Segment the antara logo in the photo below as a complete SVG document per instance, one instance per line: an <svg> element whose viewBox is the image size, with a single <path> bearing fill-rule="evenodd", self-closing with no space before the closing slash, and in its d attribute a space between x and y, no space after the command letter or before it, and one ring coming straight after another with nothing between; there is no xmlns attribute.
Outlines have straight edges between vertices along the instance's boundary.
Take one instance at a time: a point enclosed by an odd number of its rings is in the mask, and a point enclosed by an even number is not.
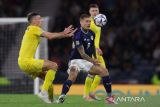
<svg viewBox="0 0 160 107"><path fill-rule="evenodd" d="M144 97L117 97L116 100L118 102L145 102L146 101Z"/></svg>

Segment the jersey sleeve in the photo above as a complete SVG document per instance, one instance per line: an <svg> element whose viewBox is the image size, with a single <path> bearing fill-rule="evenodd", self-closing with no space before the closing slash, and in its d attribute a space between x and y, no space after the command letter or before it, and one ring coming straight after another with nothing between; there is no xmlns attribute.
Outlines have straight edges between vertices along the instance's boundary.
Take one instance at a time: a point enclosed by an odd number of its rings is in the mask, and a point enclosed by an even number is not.
<svg viewBox="0 0 160 107"><path fill-rule="evenodd" d="M100 33L96 34L94 42L96 48L100 48Z"/></svg>
<svg viewBox="0 0 160 107"><path fill-rule="evenodd" d="M101 27L99 27L94 24L94 20L92 18L90 28L95 34L95 38L94 43L96 48L97 48L101 47L98 45L100 45L100 41L101 31Z"/></svg>
<svg viewBox="0 0 160 107"><path fill-rule="evenodd" d="M33 33L37 36L42 36L40 35L44 32L41 28L37 27L33 29Z"/></svg>
<svg viewBox="0 0 160 107"><path fill-rule="evenodd" d="M75 47L76 48L82 45L82 37L80 32L77 33L76 32L73 38L73 40Z"/></svg>

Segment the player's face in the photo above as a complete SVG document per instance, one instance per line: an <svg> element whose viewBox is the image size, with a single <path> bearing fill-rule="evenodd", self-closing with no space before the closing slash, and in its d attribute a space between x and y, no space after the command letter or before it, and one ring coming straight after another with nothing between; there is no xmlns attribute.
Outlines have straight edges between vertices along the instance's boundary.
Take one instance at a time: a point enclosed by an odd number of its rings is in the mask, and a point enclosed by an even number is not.
<svg viewBox="0 0 160 107"><path fill-rule="evenodd" d="M90 18L84 18L84 19L80 21L81 27L85 29L90 29L90 25L91 21Z"/></svg>
<svg viewBox="0 0 160 107"><path fill-rule="evenodd" d="M42 21L42 19L40 15L36 15L38 16L33 17L32 22L36 25L41 27L43 19Z"/></svg>
<svg viewBox="0 0 160 107"><path fill-rule="evenodd" d="M99 8L95 8L97 7L93 8L90 8L89 12L92 17L93 17L99 14Z"/></svg>

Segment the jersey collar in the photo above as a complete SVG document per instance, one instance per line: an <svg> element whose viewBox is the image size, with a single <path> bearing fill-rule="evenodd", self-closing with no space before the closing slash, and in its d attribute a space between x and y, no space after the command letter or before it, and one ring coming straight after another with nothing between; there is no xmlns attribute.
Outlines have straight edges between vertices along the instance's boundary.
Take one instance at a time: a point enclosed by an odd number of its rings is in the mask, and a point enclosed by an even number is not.
<svg viewBox="0 0 160 107"><path fill-rule="evenodd" d="M87 31L84 31L84 29L82 27L80 28L83 33L86 34L88 33L88 29Z"/></svg>

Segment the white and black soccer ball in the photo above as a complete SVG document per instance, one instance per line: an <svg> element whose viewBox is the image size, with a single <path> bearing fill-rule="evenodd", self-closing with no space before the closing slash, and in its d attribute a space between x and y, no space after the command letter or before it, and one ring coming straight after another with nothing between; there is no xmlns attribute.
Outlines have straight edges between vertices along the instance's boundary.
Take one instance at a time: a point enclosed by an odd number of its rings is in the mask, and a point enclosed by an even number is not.
<svg viewBox="0 0 160 107"><path fill-rule="evenodd" d="M98 27L102 27L106 25L107 21L107 17L103 14L99 14L94 17L94 21L95 25L100 26Z"/></svg>

